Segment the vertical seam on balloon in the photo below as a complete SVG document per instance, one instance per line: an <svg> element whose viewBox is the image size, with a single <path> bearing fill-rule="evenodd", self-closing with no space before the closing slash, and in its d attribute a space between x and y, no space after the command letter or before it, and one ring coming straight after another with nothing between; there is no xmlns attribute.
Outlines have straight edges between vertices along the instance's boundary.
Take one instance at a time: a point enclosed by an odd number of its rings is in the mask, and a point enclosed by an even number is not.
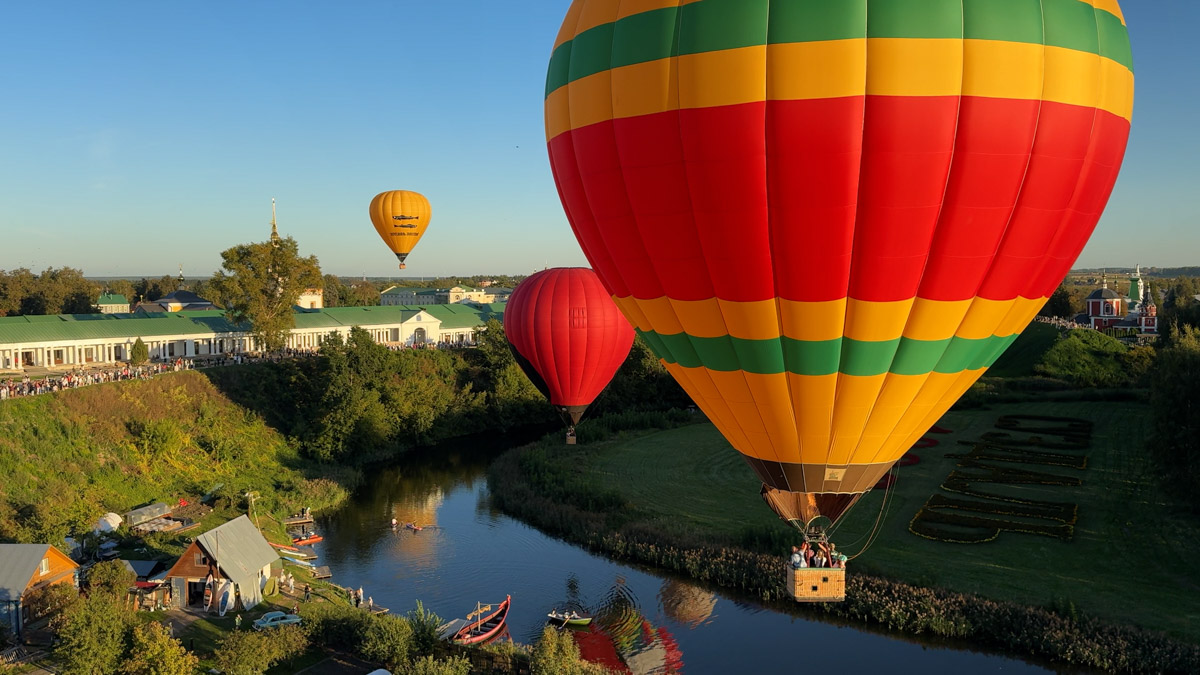
<svg viewBox="0 0 1200 675"><path fill-rule="evenodd" d="M1042 85L1038 103L1038 112L1035 122L1024 173L1011 210L1003 232L997 241L988 264L988 269L981 278L971 302L959 323L953 335L957 334L966 320L975 304L980 301L979 292L987 283L996 264L997 256L1004 247L1005 242L1011 232L1011 226L1021 204L1021 196L1024 192L1030 168L1033 162L1034 153L1037 143L1041 112L1045 102L1045 57L1046 49L1044 0L1039 0L1039 12L1041 16L1043 57L1042 62ZM938 412L934 409L921 418L923 419L914 427L921 430L909 433L906 442L910 444L916 441L945 411ZM992 329L992 334L1004 322L1008 313L998 319ZM918 391L915 397L920 397L930 385L928 378L926 382ZM948 386L944 387L938 398L939 402L955 383L951 382ZM936 372L937 364L931 372ZM907 417L907 413L901 420ZM930 419L933 415L937 416Z"/></svg>
<svg viewBox="0 0 1200 675"><path fill-rule="evenodd" d="M1091 126L1088 137L1089 139L1088 148L1085 152L1083 165L1079 177L1076 181L1074 192L1068 205L1069 209L1080 189L1081 184L1090 167L1089 158L1093 157L1097 139L1097 121L1100 115L1099 107L1093 107ZM1098 91L1101 95L1107 86L1103 65L1104 57L1099 55L1100 31L1097 12L1102 11L1093 7L1092 18L1097 38L1097 58L1101 66L1096 69ZM1042 259L1035 277L1040 277L1048 265L1052 264L1053 258L1047 256ZM1067 272L1070 266L1082 251L1090 238L1091 232L1080 248L1075 254L1068 266ZM1063 232L1068 219L1064 218L1056 232L1055 239ZM1049 293L1043 292L1039 289L1033 289L1041 298L1048 299ZM1098 223L1101 213L1093 226L1093 232ZM1098 105L1102 99L1102 95L1097 98ZM1052 238L1051 245L1055 242Z"/></svg>
<svg viewBox="0 0 1200 675"><path fill-rule="evenodd" d="M864 37L863 43L864 57L862 122L860 128L859 159L857 177L858 182L854 206L855 215L851 234L851 253L844 297L843 323L841 334L844 338L837 343L839 350L833 401L828 416L829 435L823 464L828 465L830 461L836 441L836 432L835 423L839 400L842 396L842 384L847 375L842 372L842 361L846 354L846 344L845 337L851 307L850 296L857 259L855 241L859 228L863 183L863 166L866 160L866 122L870 100L867 94L869 87L870 69L870 0L863 0ZM822 489L824 489L824 480L822 476Z"/></svg>
<svg viewBox="0 0 1200 675"><path fill-rule="evenodd" d="M688 175L688 164L682 127L680 123L682 119L682 102L684 98L682 91L682 83L680 76L679 42L682 36L684 9L682 3L676 2L677 10L674 29L672 56L677 58L671 58L671 76L675 81L676 94L678 99L674 113L677 122L675 126L678 137L681 154L681 168L683 172L689 196L691 195L691 181ZM730 413L731 426L736 427L746 447L738 449L735 445L735 449L744 454L752 453L754 448L746 429L739 423L730 406L726 402L725 406ZM697 247L703 252L703 243L695 224L695 206L688 206L688 217L693 222L690 231L695 234ZM701 368L695 369L695 373L708 380L713 390L719 390L717 383L713 378L710 370L702 364ZM707 270L710 288L712 284L713 275L705 260L704 265ZM694 349L696 341L685 330L684 334ZM668 299L667 304L675 315L674 306L665 292L663 293ZM715 288L713 288L714 300L717 296ZM682 325L676 313L676 320ZM732 446L732 439L727 439ZM658 276L657 269L654 276Z"/></svg>
<svg viewBox="0 0 1200 675"><path fill-rule="evenodd" d="M742 365L739 358L739 368L736 372L740 375L745 387L747 394L755 404L753 408L757 414L766 438L766 445L774 456L774 462L783 463L780 451L776 446L775 434L771 433L772 429L768 424L766 416L763 412L763 406L759 404L750 376ZM717 310L721 315L722 321L725 325L725 334L724 338L736 352L736 348L732 343L732 333L725 309L718 299ZM769 12L770 0L762 0L764 12L764 28L769 31ZM769 50L764 48L764 55L763 86L765 91L767 84L767 63ZM766 112L769 102L764 95L763 106L764 110L763 125L765 134L766 122ZM705 263L709 270L710 279L715 276L706 256ZM768 214L768 248L770 244L769 213ZM703 238L700 238L701 250L705 248ZM779 342L780 355L782 358L782 341ZM766 138L764 134L763 140L765 157ZM691 183L689 179L689 192L691 192ZM714 287L714 296L716 296L716 291ZM786 374L784 378L786 382Z"/></svg>
<svg viewBox="0 0 1200 675"><path fill-rule="evenodd" d="M1053 259L1050 255L1054 249L1054 243L1067 229L1074 202L1090 166L1089 160L1093 155L1096 142L1096 128L1099 110L1093 106L1092 111L1091 125L1088 135L1088 146L1084 153L1079 174L1076 178L1071 198L1067 201L1063 216L1059 221L1049 243L1050 249L1037 265L1030 279L1038 279ZM1002 320L1000 325L1006 322L1010 316L1019 311L1020 303L1014 303ZM1104 84L1104 69L1097 67L1096 72L1097 86L1102 89ZM1036 294L1045 301L1049 297L1038 289L1030 288L1026 279L1026 293ZM1096 20L1096 10L1093 6L1092 18L1097 37L1099 43L1099 26ZM1097 54L1096 59L1100 61L1104 58ZM1023 293L1018 292L1018 297L1025 297ZM1074 254L1076 258L1082 249ZM1038 298L1026 298L1033 301ZM1086 246L1087 238L1082 245Z"/></svg>
<svg viewBox="0 0 1200 675"><path fill-rule="evenodd" d="M938 213L930 237L920 278L923 279L938 240L938 230L945 214L946 198L954 173L955 159L961 122L962 103L965 87L965 79L967 64L965 19L966 11L965 0L960 0L960 44L962 56L960 64L960 86L957 98L955 126L950 159L947 169ZM889 384L893 378L892 368L904 344L900 341L894 351L878 393L864 421L863 432L869 430L876 406L886 393ZM921 284L919 281L901 335L904 335L920 297ZM875 463L888 444L888 438L885 438L872 455L870 463ZM854 459L862 445L864 436L860 435L858 442L850 457ZM950 340L942 353L949 349ZM903 418L902 413L896 422ZM926 382L929 376L925 373ZM909 407L915 401L915 396Z"/></svg>
<svg viewBox="0 0 1200 675"><path fill-rule="evenodd" d="M770 99L771 77L771 61L770 40L773 21L771 0L767 0L764 47L764 58L766 62L764 70L764 130L763 146L764 150L764 172L765 180L768 256L772 263L772 302L774 307L778 333L781 337L785 335L773 247L775 226L773 211L771 205L772 175L770 127L771 107ZM781 376L787 395L786 413L790 419L790 427L795 436L795 449L787 448L795 454L795 464L802 467L803 448L795 405L795 392L793 391L792 380L786 373L786 357L783 351L783 339L779 343L781 362L785 364L785 372ZM785 472L782 472L785 490L793 491L790 480ZM803 468L801 468L801 488L803 488ZM781 460L781 453L776 449L777 460Z"/></svg>

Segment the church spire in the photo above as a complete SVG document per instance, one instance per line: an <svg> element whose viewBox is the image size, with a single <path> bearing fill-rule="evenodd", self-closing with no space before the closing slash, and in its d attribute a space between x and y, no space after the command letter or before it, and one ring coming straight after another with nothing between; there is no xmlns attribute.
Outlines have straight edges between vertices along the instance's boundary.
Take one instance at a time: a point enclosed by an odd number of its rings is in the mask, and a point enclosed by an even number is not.
<svg viewBox="0 0 1200 675"><path fill-rule="evenodd" d="M278 248L280 239L277 229L275 199L272 197L272 203L271 234L270 239L272 246Z"/></svg>
<svg viewBox="0 0 1200 675"><path fill-rule="evenodd" d="M179 267L178 286L178 290L185 290L185 280L184 275L182 269L182 264L180 264Z"/></svg>

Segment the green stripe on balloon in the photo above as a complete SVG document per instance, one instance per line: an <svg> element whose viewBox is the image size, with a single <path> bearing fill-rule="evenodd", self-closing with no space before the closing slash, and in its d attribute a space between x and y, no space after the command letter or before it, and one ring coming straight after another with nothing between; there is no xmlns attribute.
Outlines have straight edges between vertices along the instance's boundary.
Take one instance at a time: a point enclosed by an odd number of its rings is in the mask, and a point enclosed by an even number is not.
<svg viewBox="0 0 1200 675"><path fill-rule="evenodd" d="M843 338L821 341L803 341L786 337L764 340L741 339L728 336L705 338L682 333L665 335L652 331L638 331L657 354L667 362L689 368L704 367L717 371L742 371L759 374L790 373L809 376L820 376L838 373L855 376L874 376L890 372L899 375L920 375L932 372L953 373L984 368L991 365L1015 339L1017 335L979 339L953 338L931 341L902 338L884 341L865 341Z"/></svg>
<svg viewBox="0 0 1200 675"><path fill-rule="evenodd" d="M1127 29L1115 15L1077 0L1044 0L1021 3L1010 0L871 0L867 11L862 3L798 0L787 3L769 3L765 0L707 0L686 5L643 12L589 29L560 45L552 55L547 77L546 95L570 82L614 68L676 56L754 46L864 38L973 39L1049 45L1103 56L1133 69Z"/></svg>

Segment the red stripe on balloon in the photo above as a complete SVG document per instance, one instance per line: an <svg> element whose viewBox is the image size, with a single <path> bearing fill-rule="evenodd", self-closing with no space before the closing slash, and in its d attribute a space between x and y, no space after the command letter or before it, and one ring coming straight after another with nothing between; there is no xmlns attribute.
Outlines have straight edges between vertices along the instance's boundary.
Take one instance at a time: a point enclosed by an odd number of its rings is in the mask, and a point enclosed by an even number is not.
<svg viewBox="0 0 1200 675"><path fill-rule="evenodd" d="M1128 133L1127 121L1094 109L1040 101L962 97L856 97L749 104L668 112L600 123L562 134L549 142L551 159L569 219L602 280L613 294L698 300L716 297L734 301L755 301L778 297L800 301L826 301L849 296L864 300L893 301L919 296L939 300L964 300L980 295L1000 301L1054 287L1078 254L1110 194Z"/></svg>

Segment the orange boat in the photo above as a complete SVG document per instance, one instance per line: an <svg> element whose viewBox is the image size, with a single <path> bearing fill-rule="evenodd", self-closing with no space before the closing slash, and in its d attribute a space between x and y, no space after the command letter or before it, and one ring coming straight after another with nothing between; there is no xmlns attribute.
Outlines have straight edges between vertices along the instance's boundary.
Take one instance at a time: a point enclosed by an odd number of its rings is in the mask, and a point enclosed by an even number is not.
<svg viewBox="0 0 1200 675"><path fill-rule="evenodd" d="M316 534L311 534L298 538L294 538L293 543L298 546L311 544L323 541L323 537Z"/></svg>
<svg viewBox="0 0 1200 675"><path fill-rule="evenodd" d="M493 612L468 624L454 633L451 639L453 643L461 645L478 644L489 641L500 633L505 626L505 620L511 604L511 594ZM466 617L468 621L488 610L488 606L477 606L477 610Z"/></svg>

